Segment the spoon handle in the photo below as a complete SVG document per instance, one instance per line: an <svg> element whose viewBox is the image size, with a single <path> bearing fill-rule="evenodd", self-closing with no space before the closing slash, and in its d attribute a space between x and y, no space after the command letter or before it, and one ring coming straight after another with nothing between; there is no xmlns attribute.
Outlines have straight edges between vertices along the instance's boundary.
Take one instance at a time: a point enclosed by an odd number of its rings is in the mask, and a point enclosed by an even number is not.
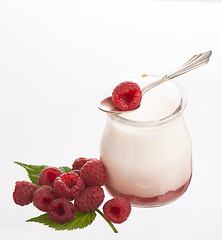
<svg viewBox="0 0 222 240"><path fill-rule="evenodd" d="M192 56L189 60L180 67L174 71L166 75L159 80L156 81L148 85L142 89L142 94L146 93L148 91L154 87L160 84L178 76L188 72L197 68L203 65L204 64L208 63L210 57L212 53L212 51L208 51L206 52Z"/></svg>

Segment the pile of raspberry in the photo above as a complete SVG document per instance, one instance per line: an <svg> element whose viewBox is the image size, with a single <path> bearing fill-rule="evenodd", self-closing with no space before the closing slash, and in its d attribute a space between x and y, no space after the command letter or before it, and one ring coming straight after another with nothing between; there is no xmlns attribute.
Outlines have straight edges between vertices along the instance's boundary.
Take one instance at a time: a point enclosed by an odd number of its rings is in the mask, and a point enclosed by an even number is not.
<svg viewBox="0 0 222 240"><path fill-rule="evenodd" d="M103 188L101 187L106 183L107 175L105 167L100 160L93 158L89 159L85 158L76 158L72 165L72 169L69 173L64 173L59 168L53 167L46 167L41 172L38 179L39 187L35 184L25 181L16 181L13 197L15 203L22 206L32 203L35 207L44 212L48 213L49 218L58 223L65 223L73 220L75 215L75 211L86 213L96 210L102 203L105 197ZM120 197L114 197L114 198L106 202L103 207L103 212L106 219L114 223L122 223L127 219L131 211L131 207L130 203L126 198Z"/></svg>

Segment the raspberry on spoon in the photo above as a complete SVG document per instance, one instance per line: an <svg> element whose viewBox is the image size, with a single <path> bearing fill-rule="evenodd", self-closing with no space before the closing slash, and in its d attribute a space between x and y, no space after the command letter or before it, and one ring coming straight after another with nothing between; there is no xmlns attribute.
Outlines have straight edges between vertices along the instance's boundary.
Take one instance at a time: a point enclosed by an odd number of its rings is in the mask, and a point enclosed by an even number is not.
<svg viewBox="0 0 222 240"><path fill-rule="evenodd" d="M135 83L130 81L126 81L121 83L115 87L112 93L112 100L116 107L118 107L120 110L125 111L132 110L138 108L142 99L142 92L138 84Z"/></svg>

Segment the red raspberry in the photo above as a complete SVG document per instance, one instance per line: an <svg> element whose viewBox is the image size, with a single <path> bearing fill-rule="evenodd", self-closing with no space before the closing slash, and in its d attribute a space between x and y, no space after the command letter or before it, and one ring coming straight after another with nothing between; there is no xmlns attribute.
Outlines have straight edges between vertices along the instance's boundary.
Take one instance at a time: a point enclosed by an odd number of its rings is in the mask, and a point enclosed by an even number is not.
<svg viewBox="0 0 222 240"><path fill-rule="evenodd" d="M30 204L33 200L33 196L35 192L38 188L37 185L26 181L17 181L15 184L15 188L13 194L13 198L15 203L21 206L22 206Z"/></svg>
<svg viewBox="0 0 222 240"><path fill-rule="evenodd" d="M77 211L84 213L90 212L95 210L100 206L103 201L105 196L104 193L103 189L99 186L91 186L93 187L88 187L83 190L77 199L75 199L74 204Z"/></svg>
<svg viewBox="0 0 222 240"><path fill-rule="evenodd" d="M71 172L73 172L77 174L79 177L80 175L80 170L71 170Z"/></svg>
<svg viewBox="0 0 222 240"><path fill-rule="evenodd" d="M33 199L33 205L40 210L46 212L49 206L54 199L56 199L56 196L54 192L53 188L47 185L42 185L35 193Z"/></svg>
<svg viewBox="0 0 222 240"><path fill-rule="evenodd" d="M62 198L66 198L70 200L72 200L76 198L84 188L85 186L84 181L74 172L68 172L70 173L65 173L56 178L54 182L54 190L57 197Z"/></svg>
<svg viewBox="0 0 222 240"><path fill-rule="evenodd" d="M80 170L82 167L88 160L89 159L81 157L76 159L75 160L72 165L72 170Z"/></svg>
<svg viewBox="0 0 222 240"><path fill-rule="evenodd" d="M60 198L55 200L49 205L48 212L47 210L49 218L58 223L65 223L70 221L73 220L75 213L75 209L73 203L68 200L64 198Z"/></svg>
<svg viewBox="0 0 222 240"><path fill-rule="evenodd" d="M138 84L135 83L130 81L126 81L121 83L115 87L112 93L112 100L115 105L121 110L123 111L132 110L138 108L142 99L142 92Z"/></svg>
<svg viewBox="0 0 222 240"><path fill-rule="evenodd" d="M92 158L84 164L81 170L80 175L83 180L87 186L95 186L99 185L100 186L104 185L107 179L107 176L105 167L101 161L94 158Z"/></svg>
<svg viewBox="0 0 222 240"><path fill-rule="evenodd" d="M103 211L106 218L108 220L114 223L121 223L127 220L128 217L131 211L131 207L130 203L126 198L122 197L116 197L106 202L103 207Z"/></svg>
<svg viewBox="0 0 222 240"><path fill-rule="evenodd" d="M59 175L63 174L62 170L58 169L60 168L52 167L48 167L44 168L41 172L39 176L38 182L40 186L44 185L48 185L52 187L53 187L54 179L55 181L56 177L61 176Z"/></svg>

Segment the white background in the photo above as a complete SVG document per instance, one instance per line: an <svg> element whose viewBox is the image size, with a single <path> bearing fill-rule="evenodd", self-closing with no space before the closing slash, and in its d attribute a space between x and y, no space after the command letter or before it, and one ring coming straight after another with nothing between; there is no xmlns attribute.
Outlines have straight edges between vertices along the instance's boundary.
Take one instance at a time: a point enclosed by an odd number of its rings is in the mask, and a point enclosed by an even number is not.
<svg viewBox="0 0 222 240"><path fill-rule="evenodd" d="M217 2L183 1L109 1L37 1L8 1L0 1L0 144L1 174L0 233L3 239L88 239L133 239L137 238L157 240L167 239L171 240L222 239L222 186L221 129L222 117L221 113L222 93L221 83L222 79L221 61L222 57L222 3ZM99 111L97 106L105 90L116 81L123 80L129 77L145 73L164 74L182 64L193 55L212 49L213 54L209 64L177 79L186 92L188 103L184 116L193 142L193 177L188 191L178 201L163 207L148 209L133 208L130 219L118 226L119 234L115 235L99 215L91 226L83 230L57 232L37 223L25 223L25 220L40 214L32 205L23 208L14 204L12 197L15 180L28 180L25 170L13 163L14 160L30 164L44 164L58 166L65 165L70 166L75 158L82 156L99 158L99 145L106 118L105 114Z"/></svg>

